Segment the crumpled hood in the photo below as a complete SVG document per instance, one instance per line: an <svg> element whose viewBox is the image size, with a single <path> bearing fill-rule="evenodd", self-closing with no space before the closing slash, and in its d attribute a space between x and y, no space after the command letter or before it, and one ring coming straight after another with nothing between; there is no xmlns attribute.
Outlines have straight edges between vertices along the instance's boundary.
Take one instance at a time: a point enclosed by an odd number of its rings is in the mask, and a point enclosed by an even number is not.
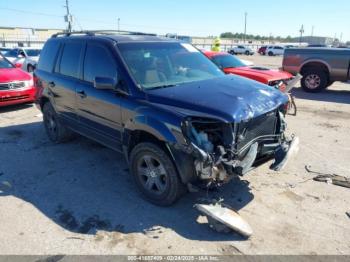
<svg viewBox="0 0 350 262"><path fill-rule="evenodd" d="M248 66L244 67L230 68L224 69L224 70L226 74L231 73L231 74L235 74L243 76L260 81L261 83L263 79L265 83L272 81L273 81L292 78L293 77L290 73L278 70L275 70L262 67L252 66L251 67Z"/></svg>
<svg viewBox="0 0 350 262"><path fill-rule="evenodd" d="M185 116L209 116L228 122L238 122L258 116L271 111L288 101L287 96L275 89L252 80L237 76L229 75L214 79L184 84L177 86L151 90L147 91L148 97L148 101L155 104L167 108L171 107L171 110L176 112Z"/></svg>
<svg viewBox="0 0 350 262"><path fill-rule="evenodd" d="M31 75L30 75L22 70L17 68L2 68L4 69L0 69L0 83L5 83L17 81L24 81L29 80L32 78Z"/></svg>

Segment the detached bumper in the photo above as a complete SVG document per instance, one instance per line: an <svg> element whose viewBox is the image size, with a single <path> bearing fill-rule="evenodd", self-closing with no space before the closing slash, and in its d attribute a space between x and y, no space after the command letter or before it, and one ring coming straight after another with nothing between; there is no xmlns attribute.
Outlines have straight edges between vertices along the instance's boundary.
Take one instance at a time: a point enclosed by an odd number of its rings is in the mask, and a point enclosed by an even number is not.
<svg viewBox="0 0 350 262"><path fill-rule="evenodd" d="M292 140L283 145L282 145L276 150L275 155L275 162L269 168L275 171L279 171L283 169L286 165L289 159L295 155L298 152L299 148L299 138L297 137L293 137Z"/></svg>
<svg viewBox="0 0 350 262"><path fill-rule="evenodd" d="M0 91L0 107L18 104L26 103L30 103L35 101L35 98L36 88L34 87L24 89L20 90L12 90Z"/></svg>

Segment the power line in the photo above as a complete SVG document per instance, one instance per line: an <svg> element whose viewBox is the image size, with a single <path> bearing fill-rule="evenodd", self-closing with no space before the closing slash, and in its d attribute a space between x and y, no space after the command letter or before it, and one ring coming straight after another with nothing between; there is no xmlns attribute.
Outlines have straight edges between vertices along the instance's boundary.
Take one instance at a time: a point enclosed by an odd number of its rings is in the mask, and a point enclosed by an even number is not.
<svg viewBox="0 0 350 262"><path fill-rule="evenodd" d="M64 16L60 15L50 14L47 13L35 12L24 10L10 8L0 7L0 10L6 10L8 11L21 13L37 15L51 17L57 17L61 18Z"/></svg>

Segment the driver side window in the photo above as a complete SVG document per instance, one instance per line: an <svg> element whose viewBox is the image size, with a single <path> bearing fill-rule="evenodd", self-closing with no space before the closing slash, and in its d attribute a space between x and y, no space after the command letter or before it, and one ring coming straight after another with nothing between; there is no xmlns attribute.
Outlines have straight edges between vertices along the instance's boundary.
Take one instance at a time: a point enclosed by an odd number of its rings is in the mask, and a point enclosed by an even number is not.
<svg viewBox="0 0 350 262"><path fill-rule="evenodd" d="M103 77L112 78L117 82L117 68L116 63L113 56L109 50L105 47L99 44L88 44L86 49L86 53L84 61L84 69L83 78L85 81L93 83L96 76L97 77Z"/></svg>

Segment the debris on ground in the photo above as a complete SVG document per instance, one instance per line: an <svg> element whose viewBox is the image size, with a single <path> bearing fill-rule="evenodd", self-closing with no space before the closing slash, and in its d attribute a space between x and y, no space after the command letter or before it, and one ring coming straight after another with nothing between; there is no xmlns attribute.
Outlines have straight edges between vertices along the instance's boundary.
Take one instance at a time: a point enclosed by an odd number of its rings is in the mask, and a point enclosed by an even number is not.
<svg viewBox="0 0 350 262"><path fill-rule="evenodd" d="M350 212L346 212L346 214L350 219Z"/></svg>
<svg viewBox="0 0 350 262"><path fill-rule="evenodd" d="M239 214L239 213L232 208L220 202L209 204L195 204L195 208L206 216L207 216L208 222L211 228L215 230L220 233L227 233L233 230L237 232L243 236L249 238L253 232L250 226Z"/></svg>
<svg viewBox="0 0 350 262"><path fill-rule="evenodd" d="M310 166L305 166L306 171L310 173L317 174L317 176L313 178L314 181L323 182L325 182L329 184L332 184L344 187L350 188L350 179L346 177L337 175L338 174L330 174L313 171L310 168Z"/></svg>

